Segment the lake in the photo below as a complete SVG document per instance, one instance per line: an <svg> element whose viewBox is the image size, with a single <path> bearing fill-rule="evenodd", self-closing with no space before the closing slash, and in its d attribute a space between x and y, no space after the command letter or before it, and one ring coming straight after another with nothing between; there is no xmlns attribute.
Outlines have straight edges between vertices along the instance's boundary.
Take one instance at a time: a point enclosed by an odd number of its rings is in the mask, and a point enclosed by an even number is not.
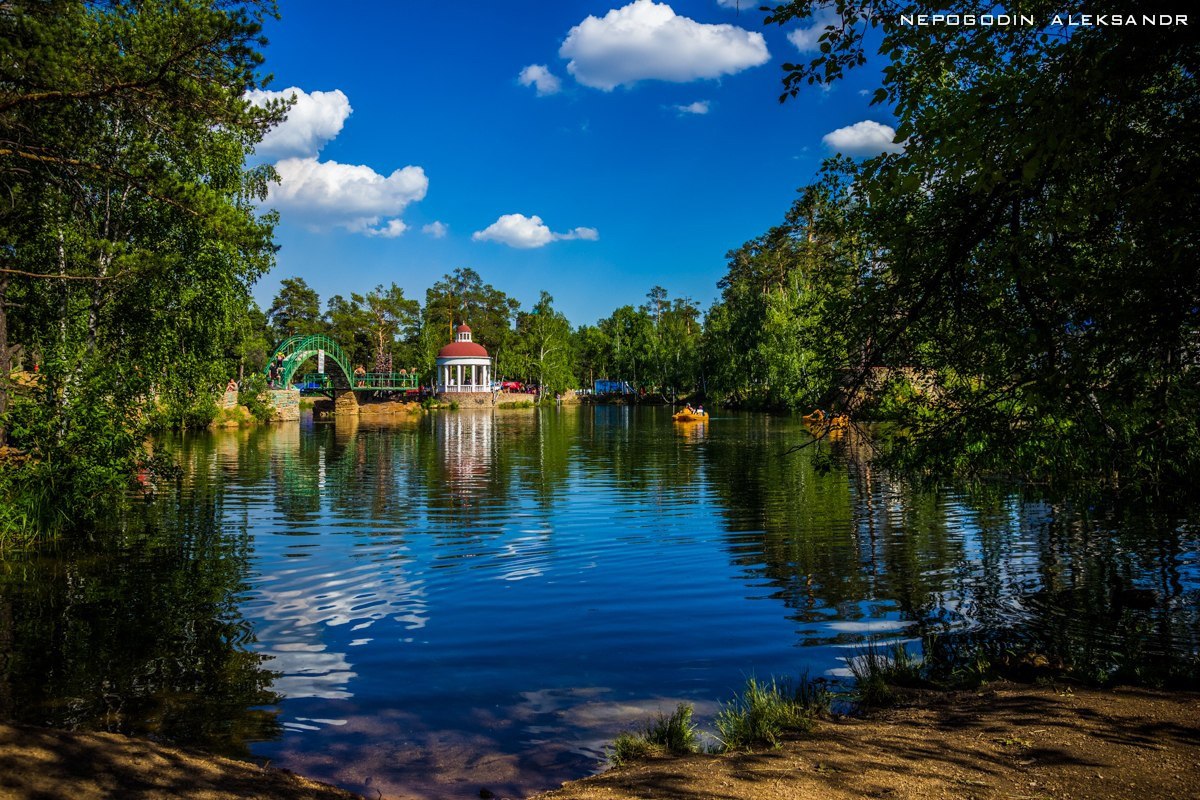
<svg viewBox="0 0 1200 800"><path fill-rule="evenodd" d="M1040 499L1002 488L919 490L868 465L861 442L840 440L790 454L789 448L812 441L798 418L716 412L707 423L673 424L668 409L586 406L560 409L437 412L389 422L314 422L165 438L155 446L178 457L184 475L98 536L0 556L0 714L26 722L124 731L259 759L366 794L426 798L477 797L484 786L502 796L524 796L597 771L611 737L682 701L694 704L703 723L750 676L840 676L866 642L918 642L932 632L953 643L1001 637L1136 674L1195 664L1200 637L1200 525L1179 514Z"/></svg>

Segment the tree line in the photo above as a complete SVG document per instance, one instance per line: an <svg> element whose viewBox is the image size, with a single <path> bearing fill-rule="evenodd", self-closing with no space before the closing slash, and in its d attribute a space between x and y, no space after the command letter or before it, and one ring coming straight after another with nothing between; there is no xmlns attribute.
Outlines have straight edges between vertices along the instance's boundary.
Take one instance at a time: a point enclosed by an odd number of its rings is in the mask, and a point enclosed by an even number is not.
<svg viewBox="0 0 1200 800"><path fill-rule="evenodd" d="M340 344L353 364L375 371L412 370L431 375L438 350L453 340L455 326L466 321L471 327L474 340L486 346L495 363L495 375L543 388L549 395L566 389L591 388L600 379L619 380L666 398L697 392L701 373L698 357L703 328L699 305L687 298L671 298L663 287L654 286L640 306L625 305L594 325L573 326L545 290L531 307L523 309L519 301L487 283L471 268L458 268L427 289L423 304L407 297L397 284L381 285L365 294L333 295L323 305L319 296L302 278L286 278L265 313L252 303L247 306L242 332L235 348L238 374L261 371L275 343L297 334L328 334Z"/></svg>

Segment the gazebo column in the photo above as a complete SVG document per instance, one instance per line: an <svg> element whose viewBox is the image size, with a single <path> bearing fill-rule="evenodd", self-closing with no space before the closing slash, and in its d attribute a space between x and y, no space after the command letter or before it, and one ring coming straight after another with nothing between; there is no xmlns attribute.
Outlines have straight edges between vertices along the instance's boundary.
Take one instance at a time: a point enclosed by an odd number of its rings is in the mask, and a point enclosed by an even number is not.
<svg viewBox="0 0 1200 800"><path fill-rule="evenodd" d="M461 390L463 382L463 374L462 365L458 364L456 368L457 375L456 386Z"/></svg>

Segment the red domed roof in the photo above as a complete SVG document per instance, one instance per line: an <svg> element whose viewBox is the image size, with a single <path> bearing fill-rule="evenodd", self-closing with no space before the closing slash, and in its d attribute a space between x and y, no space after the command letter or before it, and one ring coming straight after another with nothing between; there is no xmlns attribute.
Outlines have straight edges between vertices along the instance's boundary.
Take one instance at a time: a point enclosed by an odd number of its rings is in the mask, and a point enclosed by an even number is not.
<svg viewBox="0 0 1200 800"><path fill-rule="evenodd" d="M460 333L465 332L471 332L471 328L464 322L457 327L456 331Z"/></svg>
<svg viewBox="0 0 1200 800"><path fill-rule="evenodd" d="M488 358L488 351L482 346L474 342L452 342L439 350L437 354L437 358L452 357L475 357Z"/></svg>

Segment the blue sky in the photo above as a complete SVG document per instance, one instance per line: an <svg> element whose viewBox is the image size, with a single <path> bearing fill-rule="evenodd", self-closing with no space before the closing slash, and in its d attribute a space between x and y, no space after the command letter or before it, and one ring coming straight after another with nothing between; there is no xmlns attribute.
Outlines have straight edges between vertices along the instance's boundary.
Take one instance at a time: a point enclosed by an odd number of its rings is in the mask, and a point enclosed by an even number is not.
<svg viewBox="0 0 1200 800"><path fill-rule="evenodd" d="M324 299L395 281L417 300L436 279L457 267L469 267L528 306L546 289L573 324L591 323L623 304L639 304L655 284L708 306L716 296L727 252L779 222L795 195L835 149L862 156L889 146L888 112L868 103L879 76L872 70L857 71L828 91L812 87L795 100L779 105L781 63L810 57L816 34L798 25L764 28L760 11L734 8L735 0L555 0L469 0L451 3L404 0L335 4L305 0L283 0L280 21L269 24L266 70L274 75L269 91L301 90L289 120L260 145L258 159L276 164L282 177L267 203L280 211L278 265L254 290L265 309L283 277L302 276Z"/></svg>

